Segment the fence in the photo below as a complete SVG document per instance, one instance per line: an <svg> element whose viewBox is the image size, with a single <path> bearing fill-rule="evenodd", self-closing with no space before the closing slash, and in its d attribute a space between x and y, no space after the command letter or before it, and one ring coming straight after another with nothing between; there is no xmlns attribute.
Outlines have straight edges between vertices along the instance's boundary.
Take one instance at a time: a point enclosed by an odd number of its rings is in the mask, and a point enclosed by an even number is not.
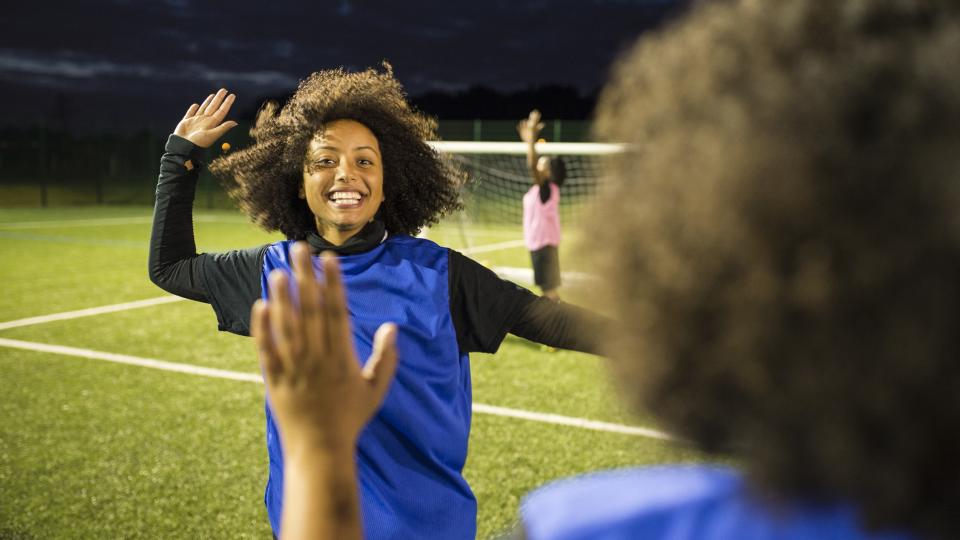
<svg viewBox="0 0 960 540"><path fill-rule="evenodd" d="M0 207L61 206L102 204L119 205L152 205L159 163L167 135L153 132L118 135L101 134L80 136L41 127L28 130L11 130L0 132ZM516 120L450 120L439 122L439 134L445 140L517 141ZM543 134L546 139L558 142L579 142L587 139L588 124L584 121L558 120L546 124ZM197 193L197 205L207 208L231 208L232 204L216 180L204 170L200 177ZM225 139L234 148L241 148L250 142L247 134L249 126L241 125L231 131ZM218 147L207 151L210 158L220 154Z"/></svg>

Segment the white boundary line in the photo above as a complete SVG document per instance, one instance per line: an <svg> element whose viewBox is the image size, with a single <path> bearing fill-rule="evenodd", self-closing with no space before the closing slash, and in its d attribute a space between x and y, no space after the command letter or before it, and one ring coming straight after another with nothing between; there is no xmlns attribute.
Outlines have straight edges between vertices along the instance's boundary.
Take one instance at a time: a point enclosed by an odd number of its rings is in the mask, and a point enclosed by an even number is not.
<svg viewBox="0 0 960 540"><path fill-rule="evenodd" d="M65 220L47 220L0 223L0 230L34 229L41 228L82 227L114 225L145 224L153 223L153 216L134 216L132 217L100 218ZM247 223L248 221L239 216L195 215L192 221L208 223Z"/></svg>
<svg viewBox="0 0 960 540"><path fill-rule="evenodd" d="M648 428L629 426L547 413L540 413L483 404L473 403L473 411L479 413L560 425L574 427L591 430L624 434L664 440L676 440L671 436L663 432Z"/></svg>
<svg viewBox="0 0 960 540"><path fill-rule="evenodd" d="M154 298L124 303L97 307L33 317L9 321L0 323L0 330L45 323L55 321L66 320L115 312L175 302L181 301L185 299L175 296L165 296Z"/></svg>
<svg viewBox="0 0 960 540"><path fill-rule="evenodd" d="M496 266L491 268L495 273L502 277L515 281L522 281L526 283L534 283L533 269L529 268L511 267ZM579 282L595 280L596 276L582 272L566 271L561 273L563 281L572 282Z"/></svg>
<svg viewBox="0 0 960 540"><path fill-rule="evenodd" d="M263 383L260 375L171 362L159 360L71 347L0 338L0 347L4 347L91 359L201 376L249 382ZM473 409L475 413L492 415L598 431L652 438L662 440L675 440L671 435L648 428L636 427L546 413L541 413L495 406L478 403L473 403Z"/></svg>
<svg viewBox="0 0 960 540"><path fill-rule="evenodd" d="M524 246L525 244L524 240L513 240L502 242L482 245L474 247L469 247L461 250L461 253L466 254L474 254L500 250Z"/></svg>
<svg viewBox="0 0 960 540"><path fill-rule="evenodd" d="M0 338L0 346L19 349L92 359L182 373L218 378L252 382L262 382L261 376L254 374L243 373L152 359L85 349Z"/></svg>
<svg viewBox="0 0 960 540"><path fill-rule="evenodd" d="M17 229L48 228L61 227L84 226L119 225L150 223L154 219L150 216L142 216L140 217L128 217L106 218L63 220L54 221L50 220L20 222L0 223L0 230Z"/></svg>

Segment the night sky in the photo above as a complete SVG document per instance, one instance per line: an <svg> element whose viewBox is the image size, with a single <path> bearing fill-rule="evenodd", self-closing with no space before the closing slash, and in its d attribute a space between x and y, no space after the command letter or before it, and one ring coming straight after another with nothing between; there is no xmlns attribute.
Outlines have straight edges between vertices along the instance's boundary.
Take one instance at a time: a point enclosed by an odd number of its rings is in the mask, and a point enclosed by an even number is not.
<svg viewBox="0 0 960 540"><path fill-rule="evenodd" d="M21 1L5 6L0 23L0 96L4 103L1 127L57 123L71 130L106 130L136 126L170 130L188 106L222 85L238 93L237 114L251 113L265 97L289 94L300 78L313 71L340 66L356 70L389 60L410 95L431 92L455 93L480 84L504 93L546 85L568 85L587 95L601 85L614 58L641 33L657 26L665 17L682 9L682 0L495 0L482 2L403 0L373 2L348 0L299 2L289 0L214 2L187 0L115 0L37 2Z"/></svg>

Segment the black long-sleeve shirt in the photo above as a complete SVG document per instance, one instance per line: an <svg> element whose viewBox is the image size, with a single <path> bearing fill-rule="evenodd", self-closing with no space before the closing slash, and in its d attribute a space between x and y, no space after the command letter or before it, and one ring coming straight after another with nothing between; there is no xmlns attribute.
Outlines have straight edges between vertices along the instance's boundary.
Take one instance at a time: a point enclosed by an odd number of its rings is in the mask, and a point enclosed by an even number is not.
<svg viewBox="0 0 960 540"><path fill-rule="evenodd" d="M193 233L192 210L202 150L183 138L171 134L161 161L149 255L149 275L151 280L164 290L182 297L211 304L216 314L220 329L242 335L249 335L251 305L261 296L261 273L267 245L246 249L198 255ZM605 320L591 312L569 304L559 303L537 296L511 282L499 278L494 272L454 250L448 250L450 311L461 352L495 352L508 332L521 337L555 347L594 353L599 351L597 340ZM370 250L382 241L382 233L369 226L343 246L331 246L318 236L308 239L314 250L327 249L342 253L345 248L352 252Z"/></svg>

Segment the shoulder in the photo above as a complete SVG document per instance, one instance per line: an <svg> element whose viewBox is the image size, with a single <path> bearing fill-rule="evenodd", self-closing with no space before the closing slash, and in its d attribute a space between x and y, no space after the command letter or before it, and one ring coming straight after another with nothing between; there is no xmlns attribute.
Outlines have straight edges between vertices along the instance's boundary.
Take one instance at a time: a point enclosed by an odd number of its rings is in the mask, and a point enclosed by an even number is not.
<svg viewBox="0 0 960 540"><path fill-rule="evenodd" d="M271 246L268 244L250 248L205 254L202 257L205 279L209 281L218 281L222 278L229 280L241 275L246 275L250 272L258 273L267 252Z"/></svg>
<svg viewBox="0 0 960 540"><path fill-rule="evenodd" d="M739 488L741 481L739 475L730 469L694 466L671 466L614 470L561 480L549 484L528 495L521 505L521 516L529 538L561 538L565 539L588 538L608 534L619 529L636 537L653 537L662 532L661 528L669 515L682 509L690 509L711 500L725 497Z"/></svg>
<svg viewBox="0 0 960 540"><path fill-rule="evenodd" d="M434 267L446 267L449 249L425 238L414 237L407 235L391 235L381 245L380 257L386 257L391 260L406 260L418 265L424 265Z"/></svg>
<svg viewBox="0 0 960 540"><path fill-rule="evenodd" d="M263 260L268 267L278 264L289 265L289 255L290 249L295 242L292 240L280 240L266 245L262 247L263 251Z"/></svg>
<svg viewBox="0 0 960 540"><path fill-rule="evenodd" d="M402 235L389 235L383 243L385 247L394 249L409 250L420 252L429 252L446 253L449 249L425 238L417 237Z"/></svg>
<svg viewBox="0 0 960 540"><path fill-rule="evenodd" d="M384 244L388 244L401 245L413 247L435 248L446 249L434 242L426 238L420 237L416 237L404 234L390 234L384 242Z"/></svg>
<svg viewBox="0 0 960 540"><path fill-rule="evenodd" d="M862 526L852 505L839 503L813 504L798 502L773 503L751 492L740 474L730 469L707 466L665 466L605 472L552 483L532 493L523 503L521 509L522 520L529 539L646 538L673 538L677 540L708 538L719 540L757 540L823 538L842 540L909 540L911 536L901 532L870 533Z"/></svg>

